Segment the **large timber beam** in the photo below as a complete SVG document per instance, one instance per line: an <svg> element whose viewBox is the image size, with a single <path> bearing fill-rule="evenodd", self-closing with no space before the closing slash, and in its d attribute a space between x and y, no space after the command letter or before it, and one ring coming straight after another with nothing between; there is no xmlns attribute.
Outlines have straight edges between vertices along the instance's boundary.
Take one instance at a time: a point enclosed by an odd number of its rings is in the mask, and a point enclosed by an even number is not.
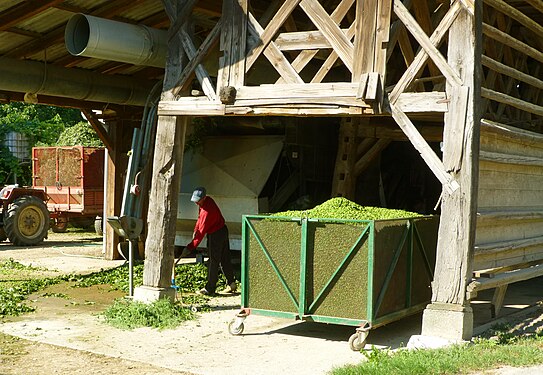
<svg viewBox="0 0 543 375"><path fill-rule="evenodd" d="M165 298L174 299L175 291L171 286L171 279L174 260L174 251L175 229L177 218L177 210L186 126L189 117L159 116L155 144L152 173L151 187L147 220L147 236L145 246L145 263L143 279L143 285L135 290L134 295L135 300L147 302ZM171 38L167 58L163 90L160 100L171 100L175 97L173 93L179 76L183 70L183 63L187 59L182 45L181 38ZM177 1L173 4L169 1L163 0L164 5L173 25L179 16L178 10L182 9L183 1Z"/></svg>
<svg viewBox="0 0 543 375"><path fill-rule="evenodd" d="M462 81L461 86L450 80L447 83L447 91L451 100L449 111L445 116L444 149L443 163L460 184L460 188L453 192L443 191L437 249L436 264L432 286L432 303L424 310L422 332L423 337L440 337L451 341L470 340L473 332L473 314L466 296L466 289L472 274L473 251L475 232L478 185L479 134L480 128L480 112L479 108L481 80L482 30L482 2L473 2L471 9L464 9L458 16L449 31L448 63Z"/></svg>

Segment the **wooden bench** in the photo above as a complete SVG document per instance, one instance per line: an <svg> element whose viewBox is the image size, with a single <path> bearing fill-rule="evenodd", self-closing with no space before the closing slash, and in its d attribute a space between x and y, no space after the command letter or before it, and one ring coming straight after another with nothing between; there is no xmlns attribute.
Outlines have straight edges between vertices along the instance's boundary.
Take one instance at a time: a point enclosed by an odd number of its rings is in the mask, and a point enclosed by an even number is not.
<svg viewBox="0 0 543 375"><path fill-rule="evenodd" d="M496 289L493 296L491 304L491 313L492 317L496 317L501 309L508 285L512 283L522 281L541 276L543 275L543 260L534 261L510 266L478 271L474 271L474 279L467 285L467 298L471 300L476 297L478 292L494 288Z"/></svg>

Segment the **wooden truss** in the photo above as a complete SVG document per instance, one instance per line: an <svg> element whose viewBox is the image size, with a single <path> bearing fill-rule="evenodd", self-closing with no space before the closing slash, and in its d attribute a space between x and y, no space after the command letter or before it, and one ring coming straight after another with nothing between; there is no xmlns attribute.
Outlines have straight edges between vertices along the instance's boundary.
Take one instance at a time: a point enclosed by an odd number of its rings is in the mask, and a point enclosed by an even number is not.
<svg viewBox="0 0 543 375"><path fill-rule="evenodd" d="M464 112L471 93L443 53L442 45L460 14L464 13L474 17L474 0L454 0L449 3L414 0L343 0L332 7L327 5L330 1L308 0L273 1L267 11L258 14L252 10L250 0L224 0L220 17L201 43L196 43L191 29L190 14L196 0L184 1L181 14L171 28L171 38L178 38L188 61L177 78L172 93L173 99L160 101L159 115L224 116L229 115L300 116L369 116L379 114L391 115L448 191L452 192L459 187L449 174L461 168L462 143L457 143L454 159L444 166L409 119L408 114ZM543 36L543 28L501 0L485 0L487 8L496 10L486 12L482 31L487 38L500 41L503 45L498 47L488 43L481 58L487 72L480 92L491 118L503 117L525 119L543 114L543 107L530 101L541 100L542 81L535 76L540 74L540 64L527 65L529 57L543 61L542 52L500 31L509 28L513 18L538 36ZM453 135L463 135L464 120L460 113L445 130ZM515 91L519 82L533 86L528 96L522 97ZM399 55L404 60L405 70L397 69ZM428 4L438 4L431 12ZM214 70L204 66L219 66ZM515 57L513 49L521 52ZM195 81L199 89L192 89Z"/></svg>
<svg viewBox="0 0 543 375"><path fill-rule="evenodd" d="M189 61L178 79L174 92L176 100L160 102L159 113L163 115L289 115L344 116L369 115L387 112L388 94L385 87L388 62L396 45L400 46L409 68L390 94L391 101L396 108L406 113L415 112L447 112L446 94L442 91L411 92L407 90L431 58L432 73L443 71L442 75L456 84L461 83L437 49L458 12L466 6L467 1L456 1L430 38L410 14L407 6L411 7L411 1L343 0L332 9L327 9L317 0L291 0L271 3L270 10L257 19L251 10L249 0L223 0L223 15L198 47L189 33L189 17L182 17L171 29L181 41ZM209 59L218 44L222 55L218 60L218 71L207 71L202 62ZM415 56L406 29L422 46ZM190 96L193 77L197 78L201 90L196 91L196 96ZM265 82L252 81L248 78L258 72L269 80ZM187 1L184 9L189 9L196 1ZM431 22L428 11L424 20ZM399 18L391 24L392 15ZM294 19L306 21L302 25ZM338 79L337 71L343 72ZM308 69L310 61L313 70Z"/></svg>

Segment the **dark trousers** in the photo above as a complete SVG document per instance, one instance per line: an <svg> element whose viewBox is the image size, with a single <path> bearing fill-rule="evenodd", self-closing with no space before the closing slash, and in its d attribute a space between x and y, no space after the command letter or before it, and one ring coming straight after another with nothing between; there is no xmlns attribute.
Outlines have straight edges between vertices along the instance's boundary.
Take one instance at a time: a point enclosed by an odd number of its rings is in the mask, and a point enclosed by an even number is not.
<svg viewBox="0 0 543 375"><path fill-rule="evenodd" d="M208 267L208 276L206 288L210 293L214 293L218 279L219 269L220 265L228 283L229 284L235 281L233 267L231 261L229 242L229 236L227 227L226 225L217 231L207 235L208 253L209 258Z"/></svg>

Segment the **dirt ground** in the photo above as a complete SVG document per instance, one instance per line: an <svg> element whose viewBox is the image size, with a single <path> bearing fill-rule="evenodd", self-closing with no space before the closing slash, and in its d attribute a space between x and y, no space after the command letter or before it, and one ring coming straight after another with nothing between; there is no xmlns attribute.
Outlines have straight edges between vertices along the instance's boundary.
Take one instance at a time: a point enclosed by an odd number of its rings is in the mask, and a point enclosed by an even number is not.
<svg viewBox="0 0 543 375"><path fill-rule="evenodd" d="M63 285L55 285L46 292L66 294L63 298L49 296L41 292L29 298L37 309L34 313L4 320L0 325L0 374L178 374L275 374L280 373L323 374L335 367L364 360L364 356L348 348L347 340L354 331L353 327L294 321L251 315L246 319L244 335L231 336L226 327L240 307L240 296L219 296L211 300L213 311L199 314L197 320L187 322L175 329L161 331L145 328L128 331L120 330L104 324L99 314L120 294L109 290L103 286L81 289L68 288ZM0 259L12 258L24 264L46 267L53 273L90 272L119 265L123 262L102 260L100 239L90 234L60 235L54 233L42 247L18 248L0 242ZM541 278L528 283L518 283L510 287L504 307L500 313L502 321L511 325L518 324L521 331L537 329L543 327L543 307L537 304L541 299L541 289L543 282ZM405 345L411 335L420 333L421 315L416 315L371 331L366 346L398 348ZM489 303L492 295L481 295L474 304L476 333L490 327L491 323Z"/></svg>

